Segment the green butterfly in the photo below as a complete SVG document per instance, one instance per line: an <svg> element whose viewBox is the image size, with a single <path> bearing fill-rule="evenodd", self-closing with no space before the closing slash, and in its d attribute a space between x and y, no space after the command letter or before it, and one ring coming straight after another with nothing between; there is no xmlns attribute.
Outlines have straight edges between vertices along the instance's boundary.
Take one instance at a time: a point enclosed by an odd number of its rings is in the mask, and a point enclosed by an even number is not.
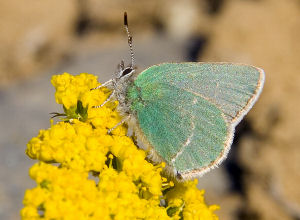
<svg viewBox="0 0 300 220"><path fill-rule="evenodd" d="M121 62L115 77L95 89L105 86L114 90L109 97L99 108L113 98L119 101L119 110L125 118L113 128L125 122L133 129L140 143L140 147L150 149L152 161L166 161L168 171L179 179L188 179L200 176L219 165L227 156L233 139L235 127L250 110L259 96L263 87L265 76L262 69L248 65L231 63L166 63L155 65L137 74L134 67L134 59L132 45L132 38L128 30L127 16L125 12L124 17L124 24L127 31L132 63L127 67Z"/></svg>

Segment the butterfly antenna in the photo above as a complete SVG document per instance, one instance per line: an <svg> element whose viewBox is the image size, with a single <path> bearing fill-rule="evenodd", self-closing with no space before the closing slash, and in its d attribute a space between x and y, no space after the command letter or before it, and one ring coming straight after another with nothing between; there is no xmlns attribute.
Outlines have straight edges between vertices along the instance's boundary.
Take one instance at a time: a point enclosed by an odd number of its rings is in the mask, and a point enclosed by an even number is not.
<svg viewBox="0 0 300 220"><path fill-rule="evenodd" d="M132 37L129 31L128 24L127 14L128 13L124 12L124 25L127 33L128 39L128 44L130 49L131 61L131 66L133 69L134 65L134 56L132 42Z"/></svg>

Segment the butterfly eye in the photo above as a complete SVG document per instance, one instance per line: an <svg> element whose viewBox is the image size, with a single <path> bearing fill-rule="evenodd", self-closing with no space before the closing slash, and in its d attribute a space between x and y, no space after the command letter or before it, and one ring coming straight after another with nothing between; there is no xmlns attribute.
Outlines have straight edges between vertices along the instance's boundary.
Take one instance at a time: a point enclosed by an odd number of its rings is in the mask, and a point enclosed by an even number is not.
<svg viewBox="0 0 300 220"><path fill-rule="evenodd" d="M122 77L129 74L133 72L133 68L132 67L128 67L124 69L121 75L121 77Z"/></svg>

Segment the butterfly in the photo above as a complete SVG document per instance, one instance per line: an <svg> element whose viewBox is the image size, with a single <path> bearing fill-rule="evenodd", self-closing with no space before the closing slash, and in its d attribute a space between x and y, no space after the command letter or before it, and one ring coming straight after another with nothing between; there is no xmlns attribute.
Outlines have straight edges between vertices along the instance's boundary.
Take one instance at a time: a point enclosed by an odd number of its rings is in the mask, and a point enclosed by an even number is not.
<svg viewBox="0 0 300 220"><path fill-rule="evenodd" d="M150 154L153 161L164 161L167 166L167 171L179 179L189 179L201 176L213 168L217 167L226 157L231 146L236 126L249 111L257 100L263 88L265 76L263 69L248 65L222 62L200 62L166 63L151 66L140 73L135 72L132 38L128 28L127 15L125 11L124 18L124 25L126 29L131 56L131 64L125 67L123 60L119 65L115 77L94 89L105 87L109 88L113 91L104 103L97 107L101 107L112 99L117 99L119 103L118 111L124 116L123 120L114 127L110 131L125 122L133 129L142 147L150 150Z"/></svg>

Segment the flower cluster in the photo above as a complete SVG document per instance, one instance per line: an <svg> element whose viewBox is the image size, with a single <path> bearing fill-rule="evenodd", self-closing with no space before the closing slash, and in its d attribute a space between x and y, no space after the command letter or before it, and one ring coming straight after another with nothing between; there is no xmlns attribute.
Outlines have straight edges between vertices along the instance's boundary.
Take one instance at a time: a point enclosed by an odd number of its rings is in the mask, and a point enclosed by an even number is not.
<svg viewBox="0 0 300 220"><path fill-rule="evenodd" d="M219 218L213 212L219 208L217 205L207 206L204 201L204 191L196 189L197 181L188 181L184 183L174 183L162 175L164 163L154 165L148 161L146 152L138 148L130 137L126 137L127 129L125 125L120 125L110 133L106 132L120 121L121 117L116 110L118 102L109 102L101 108L91 108L102 104L106 99L111 91L105 88L90 91L90 89L100 85L94 75L84 73L76 76L65 73L61 75L53 76L52 83L56 89L55 97L58 104L63 104L64 114L55 113L55 116L60 116L61 120L55 124L51 119L51 127L46 130L40 130L38 135L30 140L27 146L26 153L30 158L40 160L30 170L30 176L38 183L35 188L27 190L24 197L24 207L21 211L21 219L156 219L205 219L214 220Z"/></svg>

